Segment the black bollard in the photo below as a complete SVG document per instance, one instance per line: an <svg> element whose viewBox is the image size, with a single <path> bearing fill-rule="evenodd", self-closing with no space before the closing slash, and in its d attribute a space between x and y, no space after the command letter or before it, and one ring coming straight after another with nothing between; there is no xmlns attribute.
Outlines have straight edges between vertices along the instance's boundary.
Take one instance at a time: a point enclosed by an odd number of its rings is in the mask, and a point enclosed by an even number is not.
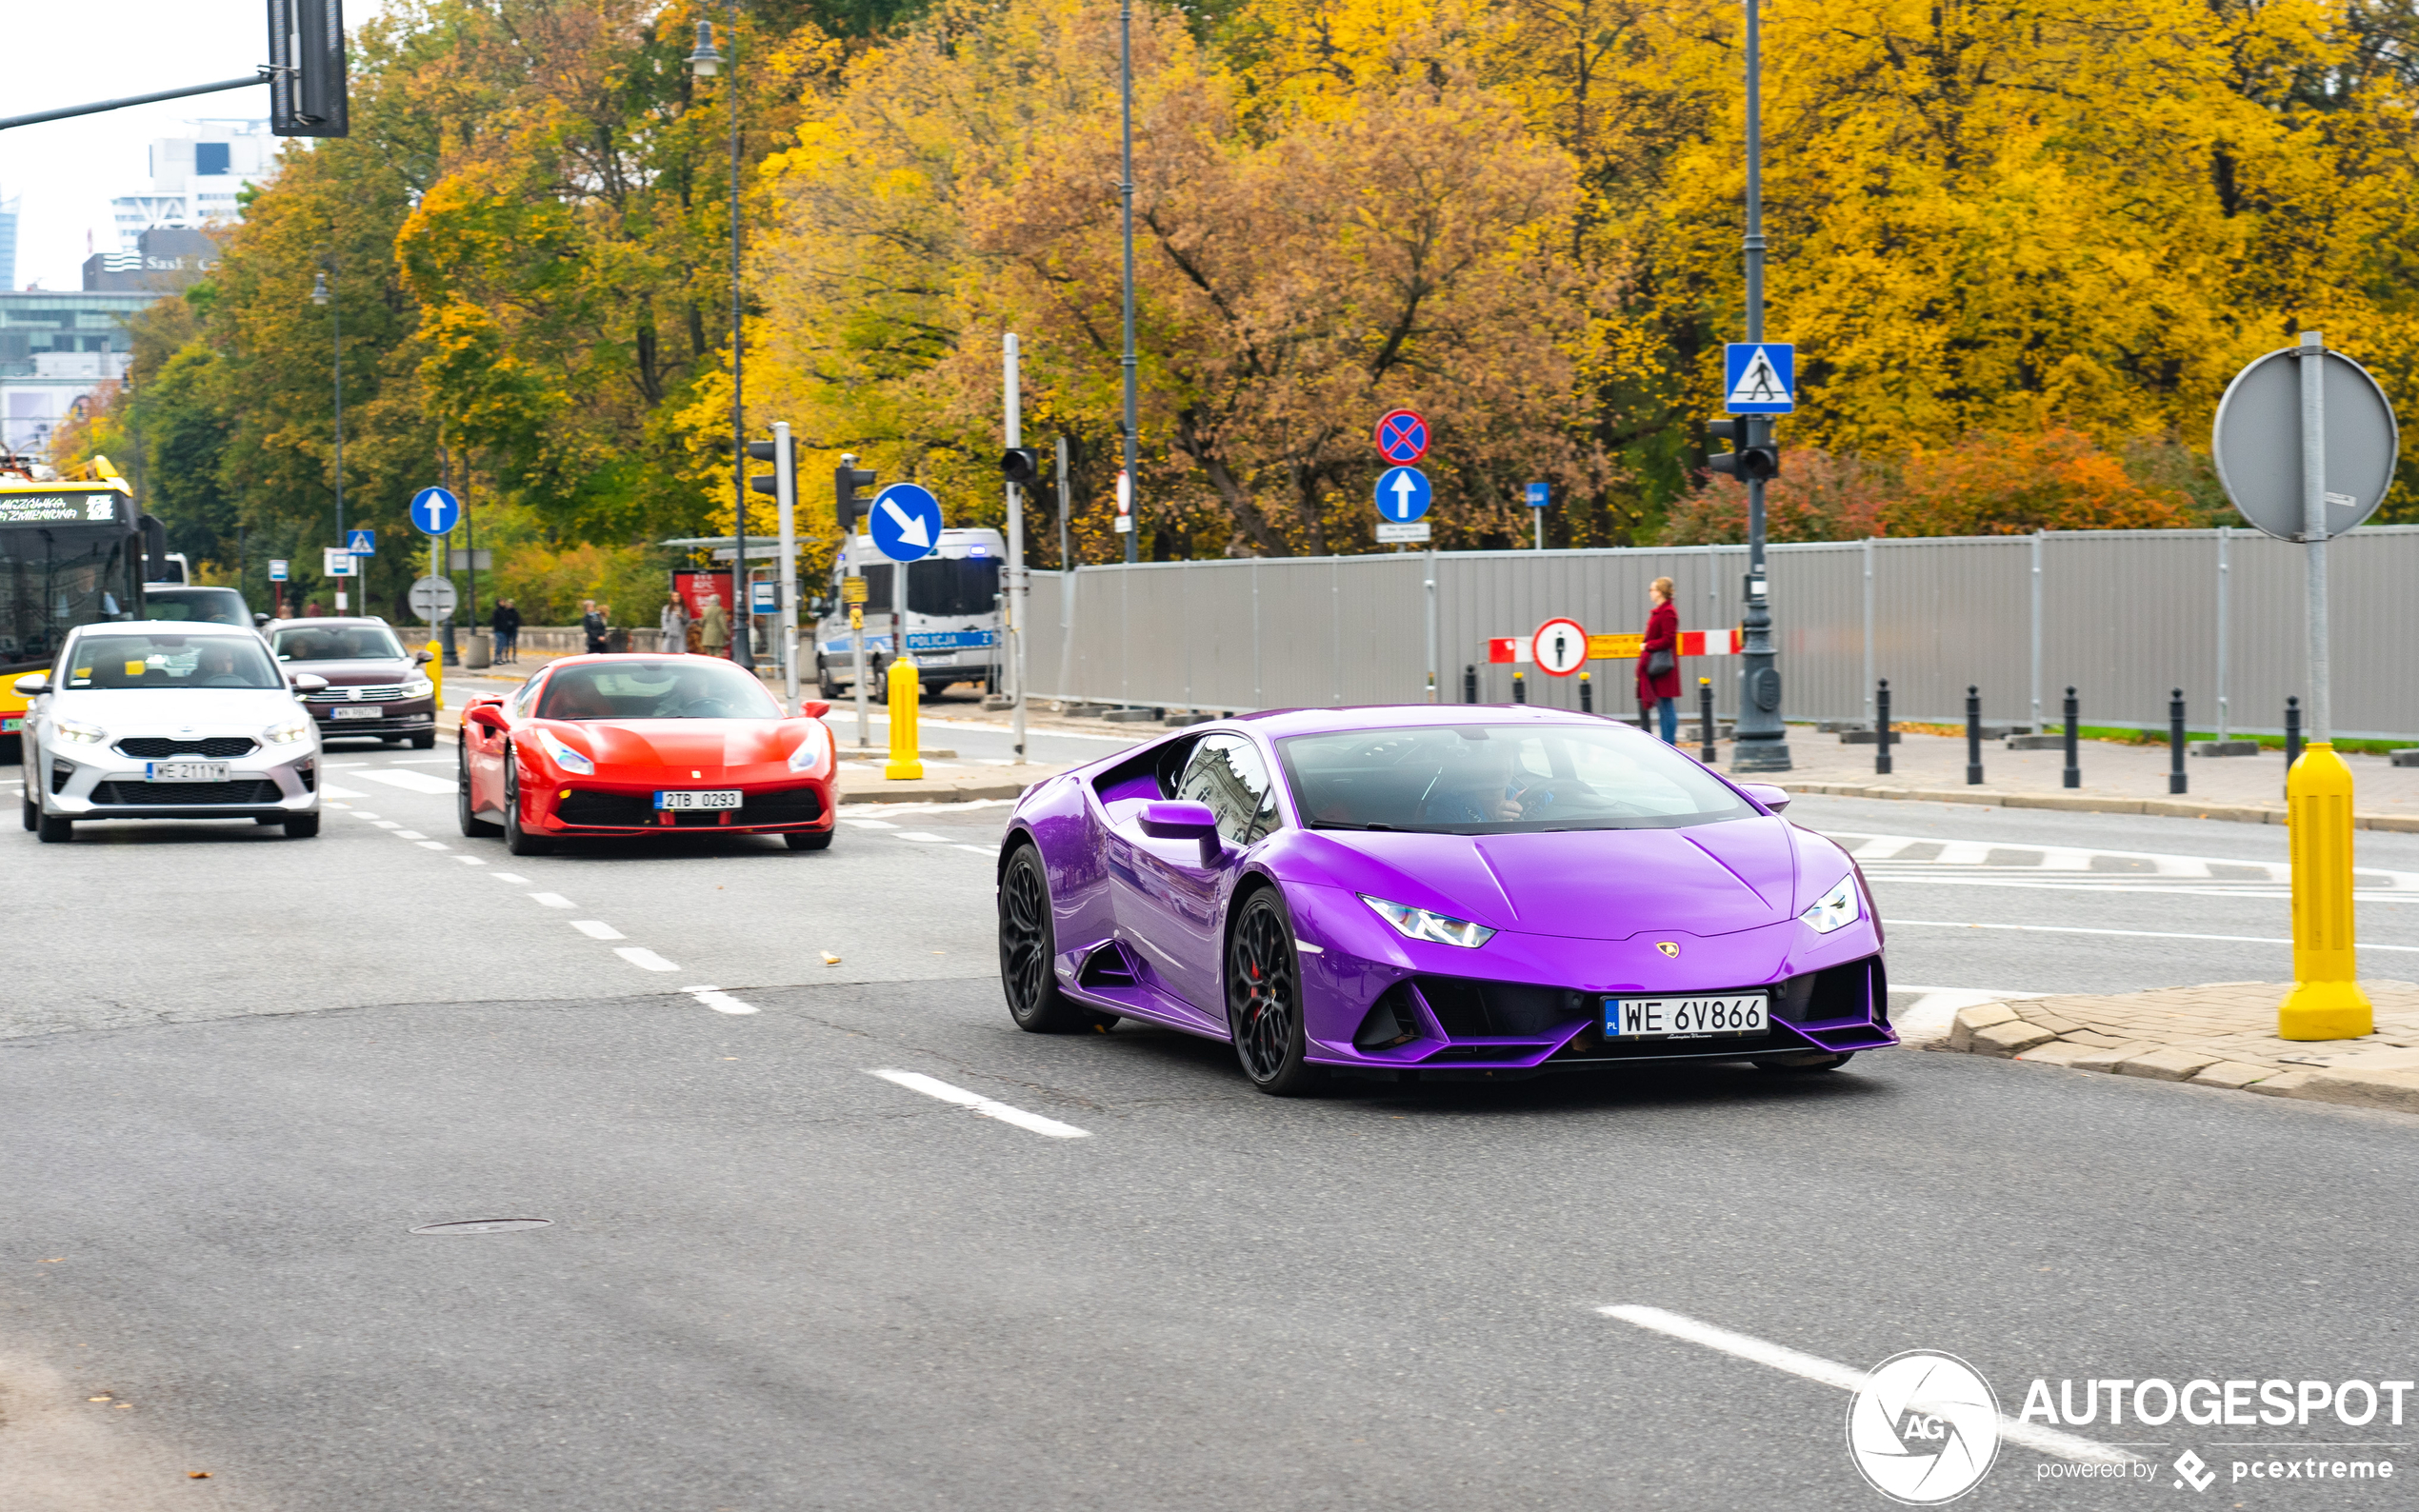
<svg viewBox="0 0 2419 1512"><path fill-rule="evenodd" d="M2180 795L2188 793L2188 780L2186 768L2186 706L2180 687L2172 690L2169 711L2170 771L2169 779L2169 790L2171 795Z"/></svg>
<svg viewBox="0 0 2419 1512"><path fill-rule="evenodd" d="M1513 703L1523 705L1528 702L1524 674L1516 669L1512 675Z"/></svg>
<svg viewBox="0 0 2419 1512"><path fill-rule="evenodd" d="M1478 704L1478 674L1474 665L1466 664L1464 682L1464 703L1470 705Z"/></svg>
<svg viewBox="0 0 2419 1512"><path fill-rule="evenodd" d="M2063 786L2068 788L2079 788L2081 782L2079 763L2079 703L2074 686L2066 688L2064 710L2065 720L2065 740L2064 745L2066 764L2063 774Z"/></svg>
<svg viewBox="0 0 2419 1512"><path fill-rule="evenodd" d="M1579 673L1579 695L1580 708L1583 713L1592 713L1592 686L1589 673L1584 670Z"/></svg>
<svg viewBox="0 0 2419 1512"><path fill-rule="evenodd" d="M1982 761L1981 706L1977 686L1969 685L1966 702L1966 715L1968 757L1966 779L1969 786L1978 786L1984 783L1984 768Z"/></svg>
<svg viewBox="0 0 2419 1512"><path fill-rule="evenodd" d="M2298 698L2289 696L2285 719L2285 747L2289 771L2298 760L2303 750L2302 714Z"/></svg>
<svg viewBox="0 0 2419 1512"><path fill-rule="evenodd" d="M1700 760L1708 765L1712 765L1717 759L1715 732L1714 696L1709 678L1700 677L1699 684L1701 744Z"/></svg>
<svg viewBox="0 0 2419 1512"><path fill-rule="evenodd" d="M1875 774L1886 775L1892 773L1892 761L1890 751L1890 699L1889 686L1887 679L1880 679L1877 689L1876 753L1874 766Z"/></svg>

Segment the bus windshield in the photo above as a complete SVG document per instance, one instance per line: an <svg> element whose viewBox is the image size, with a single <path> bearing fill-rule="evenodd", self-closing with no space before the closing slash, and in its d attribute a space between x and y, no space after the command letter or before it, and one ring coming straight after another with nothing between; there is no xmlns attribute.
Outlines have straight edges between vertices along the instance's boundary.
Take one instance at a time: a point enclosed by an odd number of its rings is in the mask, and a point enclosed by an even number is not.
<svg viewBox="0 0 2419 1512"><path fill-rule="evenodd" d="M127 600L130 533L119 525L0 525L0 666L48 666L68 631L80 625L130 618L133 609Z"/></svg>

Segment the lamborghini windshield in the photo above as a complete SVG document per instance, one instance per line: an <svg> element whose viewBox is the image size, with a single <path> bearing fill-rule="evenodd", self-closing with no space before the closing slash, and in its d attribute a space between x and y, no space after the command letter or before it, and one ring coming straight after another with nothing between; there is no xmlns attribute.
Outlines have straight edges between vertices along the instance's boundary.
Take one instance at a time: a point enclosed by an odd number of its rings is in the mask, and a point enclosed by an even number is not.
<svg viewBox="0 0 2419 1512"><path fill-rule="evenodd" d="M1479 834L1584 829L1674 828L1748 817L1757 812L1696 762L1669 746L1606 726L1487 725L1474 723L1295 736L1277 742L1289 785L1310 827Z"/></svg>

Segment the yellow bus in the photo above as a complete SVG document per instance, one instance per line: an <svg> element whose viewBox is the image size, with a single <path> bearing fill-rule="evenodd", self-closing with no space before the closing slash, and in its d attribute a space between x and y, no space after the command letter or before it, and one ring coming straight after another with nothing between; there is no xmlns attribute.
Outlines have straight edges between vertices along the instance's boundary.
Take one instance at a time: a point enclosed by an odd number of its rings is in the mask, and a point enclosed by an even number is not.
<svg viewBox="0 0 2419 1512"><path fill-rule="evenodd" d="M82 624L141 618L148 557L164 554L164 534L157 523L137 512L130 487L104 462L96 462L93 481L38 480L34 467L0 456L0 760L17 761L27 701L14 690L16 677L48 669L66 632Z"/></svg>

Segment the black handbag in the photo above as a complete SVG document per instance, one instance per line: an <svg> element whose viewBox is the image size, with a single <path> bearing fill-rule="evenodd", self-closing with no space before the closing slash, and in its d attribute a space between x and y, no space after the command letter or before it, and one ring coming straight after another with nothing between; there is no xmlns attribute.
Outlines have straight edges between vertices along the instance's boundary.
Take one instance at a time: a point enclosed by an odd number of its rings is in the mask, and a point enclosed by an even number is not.
<svg viewBox="0 0 2419 1512"><path fill-rule="evenodd" d="M1676 670L1676 660L1670 647L1659 647L1648 654L1645 669L1649 678L1659 678Z"/></svg>

